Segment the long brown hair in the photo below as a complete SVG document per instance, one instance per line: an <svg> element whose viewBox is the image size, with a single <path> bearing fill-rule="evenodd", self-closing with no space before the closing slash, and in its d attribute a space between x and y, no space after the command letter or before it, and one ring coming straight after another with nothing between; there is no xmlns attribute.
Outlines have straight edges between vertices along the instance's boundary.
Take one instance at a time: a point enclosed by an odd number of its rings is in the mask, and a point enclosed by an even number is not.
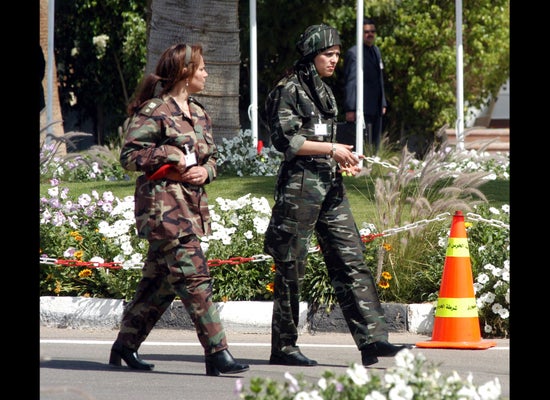
<svg viewBox="0 0 550 400"><path fill-rule="evenodd" d="M200 57L203 53L202 46L197 44L193 45L189 45L184 43L173 44L161 54L154 73L149 74L143 79L135 93L127 108L127 112L129 116L133 115L141 106L144 102L154 97L160 97L167 93L179 82L193 76L199 67ZM160 83L160 88L156 88L158 83Z"/></svg>

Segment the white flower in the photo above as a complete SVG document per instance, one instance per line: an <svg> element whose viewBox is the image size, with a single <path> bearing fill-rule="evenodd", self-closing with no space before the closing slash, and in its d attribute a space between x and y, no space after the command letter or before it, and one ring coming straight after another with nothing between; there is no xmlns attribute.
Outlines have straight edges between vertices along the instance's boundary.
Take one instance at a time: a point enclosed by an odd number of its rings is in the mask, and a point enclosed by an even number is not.
<svg viewBox="0 0 550 400"><path fill-rule="evenodd" d="M109 41L109 36L105 34L101 34L103 35L99 35L92 38L92 42L96 48L97 54L97 58L100 59L105 55L106 50L108 41Z"/></svg>
<svg viewBox="0 0 550 400"><path fill-rule="evenodd" d="M298 382L294 376L287 371L284 375L285 379L287 379L289 382L289 389L291 393L295 393L299 391L300 389Z"/></svg>
<svg viewBox="0 0 550 400"><path fill-rule="evenodd" d="M56 186L48 189L48 195L51 197L57 197L59 193L59 187Z"/></svg>
<svg viewBox="0 0 550 400"><path fill-rule="evenodd" d="M253 219L253 223L257 233L260 234L264 234L266 231L269 223L269 219L270 218L266 217L255 216Z"/></svg>
<svg viewBox="0 0 550 400"><path fill-rule="evenodd" d="M509 310L503 307L501 309L500 307L496 313L503 319L507 319L509 316Z"/></svg>
<svg viewBox="0 0 550 400"><path fill-rule="evenodd" d="M391 388L388 394L388 399L393 400L409 400L413 399L414 393L411 387L405 382L398 382L395 386Z"/></svg>
<svg viewBox="0 0 550 400"><path fill-rule="evenodd" d="M95 256L90 259L90 262L95 263L101 264L105 263L105 261L102 257L96 256Z"/></svg>
<svg viewBox="0 0 550 400"><path fill-rule="evenodd" d="M346 374L352 379L355 384L360 385L360 386L365 384L370 381L370 378L367 371L365 367L356 363L354 363L351 368L346 369Z"/></svg>
<svg viewBox="0 0 550 400"><path fill-rule="evenodd" d="M234 394L237 395L241 393L243 388L243 383L241 379L239 377L235 382Z"/></svg>
<svg viewBox="0 0 550 400"><path fill-rule="evenodd" d="M81 194L78 198L78 204L81 206L85 207L89 205L90 205L91 201L92 200L90 195L86 194Z"/></svg>
<svg viewBox="0 0 550 400"><path fill-rule="evenodd" d="M395 363L398 368L405 370L409 370L413 368L414 364L415 355L408 349L404 349L396 354L395 359ZM424 360L424 355L420 352L416 357L420 360Z"/></svg>
<svg viewBox="0 0 550 400"><path fill-rule="evenodd" d="M386 400L386 396L377 390L374 390L367 395L364 400Z"/></svg>
<svg viewBox="0 0 550 400"><path fill-rule="evenodd" d="M489 381L482 385L478 387L478 392L481 397L481 399L486 400L495 400L500 399L501 395L501 386L498 378L495 378L491 381Z"/></svg>
<svg viewBox="0 0 550 400"><path fill-rule="evenodd" d="M475 280L481 284L486 284L490 279L488 275L484 273L480 273Z"/></svg>
<svg viewBox="0 0 550 400"><path fill-rule="evenodd" d="M510 275L509 271L505 270L504 270L501 277L503 281L508 282L510 281Z"/></svg>
<svg viewBox="0 0 550 400"><path fill-rule="evenodd" d="M74 247L69 247L63 254L64 257L67 258L71 258L73 257L76 250Z"/></svg>
<svg viewBox="0 0 550 400"><path fill-rule="evenodd" d="M104 192L103 191L102 198L103 202L109 203L113 203L115 199L115 198L112 192L108 191Z"/></svg>

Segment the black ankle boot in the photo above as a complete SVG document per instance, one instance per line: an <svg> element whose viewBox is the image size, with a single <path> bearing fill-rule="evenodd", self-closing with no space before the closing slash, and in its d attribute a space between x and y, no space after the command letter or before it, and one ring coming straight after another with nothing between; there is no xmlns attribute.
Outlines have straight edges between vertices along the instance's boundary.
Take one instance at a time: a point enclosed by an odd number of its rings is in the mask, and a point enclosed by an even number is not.
<svg viewBox="0 0 550 400"><path fill-rule="evenodd" d="M249 364L238 364L227 349L205 356L206 374L210 376L217 376L221 373L227 374L230 373L236 373L243 372L249 370Z"/></svg>
<svg viewBox="0 0 550 400"><path fill-rule="evenodd" d="M281 351L277 352L272 352L270 358L269 363L279 365L302 366L315 366L319 363L315 360L310 359L304 355L299 350L289 353L285 353Z"/></svg>
<svg viewBox="0 0 550 400"><path fill-rule="evenodd" d="M121 359L123 359L128 366L133 369L144 370L151 370L154 368L154 364L147 363L140 358L137 352L123 345L116 341L112 346L110 355L109 364L115 366L121 366Z"/></svg>
<svg viewBox="0 0 550 400"><path fill-rule="evenodd" d="M371 365L378 362L378 357L393 357L400 351L407 348L413 347L409 345L393 345L386 341L378 341L367 345L361 350L362 360L362 364L365 366Z"/></svg>

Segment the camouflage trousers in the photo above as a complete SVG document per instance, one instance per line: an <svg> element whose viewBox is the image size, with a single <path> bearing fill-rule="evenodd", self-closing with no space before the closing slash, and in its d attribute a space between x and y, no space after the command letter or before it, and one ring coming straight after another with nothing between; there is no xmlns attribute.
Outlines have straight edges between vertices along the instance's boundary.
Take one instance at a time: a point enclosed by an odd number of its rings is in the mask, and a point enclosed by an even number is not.
<svg viewBox="0 0 550 400"><path fill-rule="evenodd" d="M142 272L142 277L138 285L133 299L125 308L123 313L120 330L118 334L117 341L136 351L146 338L156 323L178 294L195 327L197 335L206 355L228 348L225 332L221 323L219 314L212 300L212 281L206 259L201 249L199 240L194 234L175 240L166 240L150 241L147 257Z"/></svg>
<svg viewBox="0 0 550 400"><path fill-rule="evenodd" d="M304 278L307 256L312 236L316 234L338 302L356 345L360 349L373 342L388 339L388 329L372 273L365 263L363 255L365 248L354 220L346 193L341 174L333 171L328 163L323 163L301 156L296 162L284 163L279 173L272 216L265 235L264 250L274 258L276 268L274 284L274 305L272 319L272 351L291 351L297 347L299 312L299 291Z"/></svg>

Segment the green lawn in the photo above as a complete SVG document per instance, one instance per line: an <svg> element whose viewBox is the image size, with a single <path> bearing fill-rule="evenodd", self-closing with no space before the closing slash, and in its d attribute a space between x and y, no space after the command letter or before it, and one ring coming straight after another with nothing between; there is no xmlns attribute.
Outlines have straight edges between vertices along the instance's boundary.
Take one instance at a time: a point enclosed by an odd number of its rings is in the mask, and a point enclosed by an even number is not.
<svg viewBox="0 0 550 400"><path fill-rule="evenodd" d="M206 187L211 203L218 197L229 199L236 199L248 193L255 197L264 197L273 205L273 195L276 178L275 176L265 176L227 177L222 176ZM363 178L345 177L345 182L353 213L358 223L371 221L374 213L373 190L372 180ZM61 183L59 187L69 187L69 198L76 199L81 193L90 193L94 189L101 194L105 191L111 191L117 197L121 198L133 194L134 190L134 181L118 181L112 182L103 181L99 182L87 182ZM499 207L505 204L509 204L510 194L509 181L504 180L489 181L479 188L486 196L492 206ZM50 184L40 184L40 195L46 195Z"/></svg>

